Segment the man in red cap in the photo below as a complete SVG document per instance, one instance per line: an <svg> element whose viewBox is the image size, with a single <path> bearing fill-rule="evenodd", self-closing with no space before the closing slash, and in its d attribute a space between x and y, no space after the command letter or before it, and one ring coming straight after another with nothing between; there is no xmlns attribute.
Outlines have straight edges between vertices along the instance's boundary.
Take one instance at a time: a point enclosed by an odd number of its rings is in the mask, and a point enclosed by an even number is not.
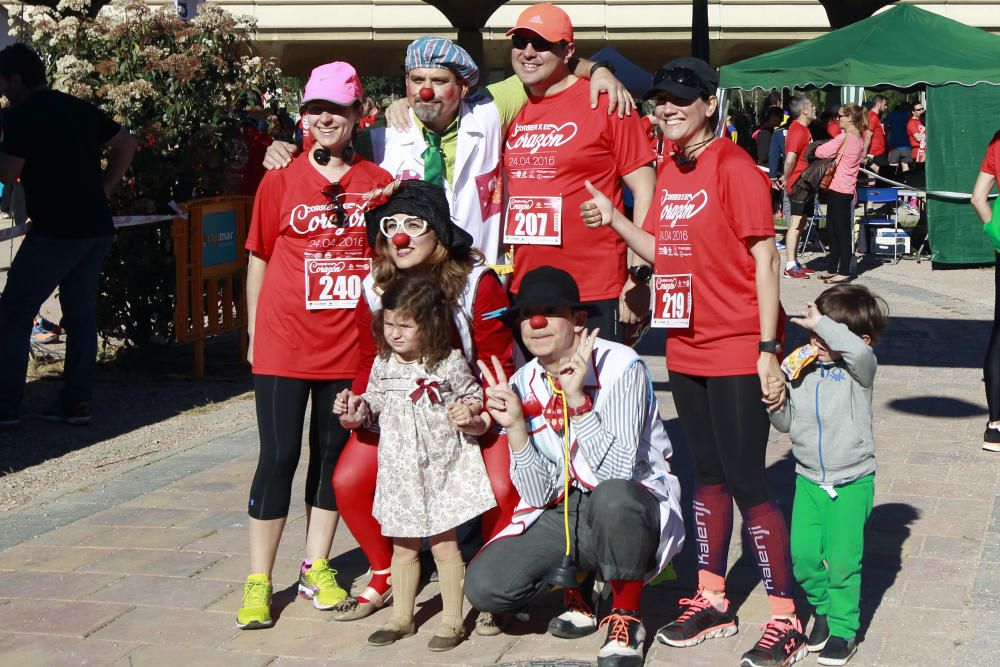
<svg viewBox="0 0 1000 667"><path fill-rule="evenodd" d="M655 179L653 156L637 115L621 118L590 107L588 86L570 71L575 52L573 27L568 15L556 5L541 2L526 9L507 33L512 39L512 63L515 73L530 93L528 102L514 120L505 141L504 164L509 189L503 241L514 245L514 267L511 291L517 295L523 275L544 264L566 270L579 285L581 297L592 313L586 326L600 329L602 338L620 342L625 338L622 322L631 323L648 308L648 291L639 279L648 280L648 268L627 271L627 249L622 239L602 228L596 235L580 221L579 206L589 198L584 182L609 191L617 209L623 206L622 180L634 195L634 219L642 221L651 202Z"/></svg>

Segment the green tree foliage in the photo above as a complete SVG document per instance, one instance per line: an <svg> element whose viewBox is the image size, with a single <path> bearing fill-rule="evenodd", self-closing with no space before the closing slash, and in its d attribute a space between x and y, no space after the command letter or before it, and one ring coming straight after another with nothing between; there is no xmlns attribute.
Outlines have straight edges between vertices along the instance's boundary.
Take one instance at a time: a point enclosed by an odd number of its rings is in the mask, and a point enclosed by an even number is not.
<svg viewBox="0 0 1000 667"><path fill-rule="evenodd" d="M142 144L124 181L111 197L114 214L168 214L168 202L235 193L247 157L242 135L247 108L255 105L254 116L276 122L276 111L284 106L281 74L275 61L255 56L250 45L256 31L256 18L235 16L212 4L201 5L197 18L184 22L170 7L152 8L138 0L115 0L90 17L90 0L61 0L56 7L31 7L10 19L12 34L35 47L46 61L50 86L94 103L133 132ZM122 230L106 263L99 305L101 335L137 345L172 339L174 272L169 223Z"/></svg>

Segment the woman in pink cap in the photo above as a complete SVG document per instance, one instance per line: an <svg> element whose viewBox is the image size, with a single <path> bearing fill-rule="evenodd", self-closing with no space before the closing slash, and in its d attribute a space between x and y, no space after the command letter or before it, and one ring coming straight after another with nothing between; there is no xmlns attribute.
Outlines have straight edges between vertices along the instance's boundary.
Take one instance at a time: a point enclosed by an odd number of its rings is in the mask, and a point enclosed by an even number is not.
<svg viewBox="0 0 1000 667"><path fill-rule="evenodd" d="M349 434L331 413L335 395L350 386L358 364L358 337L353 315L372 261L365 228L366 194L391 182L391 175L355 153L352 143L362 112L364 92L353 67L340 61L315 68L306 86L301 109L303 127L315 143L285 170L267 172L258 189L246 247L250 252L247 280L250 345L249 359L253 368L261 452L249 495L250 569L236 623L242 629L271 627L271 575L290 504L292 480L299 460L306 404L311 397L308 468L305 486L306 526L305 559L299 573L299 591L320 610L330 609L348 596L338 584L327 560L339 518L337 501L332 486L332 473Z"/></svg>

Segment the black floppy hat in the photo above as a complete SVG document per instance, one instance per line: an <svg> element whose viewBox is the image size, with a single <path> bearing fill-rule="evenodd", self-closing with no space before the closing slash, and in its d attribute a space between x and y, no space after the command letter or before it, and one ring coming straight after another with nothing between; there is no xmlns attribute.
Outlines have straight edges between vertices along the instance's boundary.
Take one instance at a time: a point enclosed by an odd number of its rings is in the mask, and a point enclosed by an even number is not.
<svg viewBox="0 0 1000 667"><path fill-rule="evenodd" d="M643 100L648 100L656 96L658 92L663 91L670 93L681 99L692 99L706 95L710 96L716 94L719 83L719 76L717 71L706 62L699 58L687 56L675 58L667 62L654 73L651 86L643 96Z"/></svg>
<svg viewBox="0 0 1000 667"><path fill-rule="evenodd" d="M597 309L592 305L581 302L577 283L568 272L548 265L535 268L525 274L510 307L504 312L503 321L509 326L514 327L522 309L539 307L567 307L575 310L583 310L590 314L597 314Z"/></svg>
<svg viewBox="0 0 1000 667"><path fill-rule="evenodd" d="M452 256L463 257L467 255L472 247L473 239L470 234L456 225L451 219L449 203L443 186L416 179L401 181L385 203L366 213L366 229L369 246L374 249L380 231L380 221L384 218L400 213L405 213L427 221L428 227L434 231L439 241L447 248Z"/></svg>

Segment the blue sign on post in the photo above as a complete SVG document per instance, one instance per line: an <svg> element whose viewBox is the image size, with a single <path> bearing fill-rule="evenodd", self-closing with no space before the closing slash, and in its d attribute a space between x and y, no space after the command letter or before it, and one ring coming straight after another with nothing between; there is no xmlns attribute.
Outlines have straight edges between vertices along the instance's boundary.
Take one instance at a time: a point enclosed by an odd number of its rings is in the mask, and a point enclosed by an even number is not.
<svg viewBox="0 0 1000 667"><path fill-rule="evenodd" d="M203 251L202 258L202 266L205 268L232 263L238 260L238 251L236 242L237 218L235 210L204 214L202 222L202 231L203 235L202 244Z"/></svg>

